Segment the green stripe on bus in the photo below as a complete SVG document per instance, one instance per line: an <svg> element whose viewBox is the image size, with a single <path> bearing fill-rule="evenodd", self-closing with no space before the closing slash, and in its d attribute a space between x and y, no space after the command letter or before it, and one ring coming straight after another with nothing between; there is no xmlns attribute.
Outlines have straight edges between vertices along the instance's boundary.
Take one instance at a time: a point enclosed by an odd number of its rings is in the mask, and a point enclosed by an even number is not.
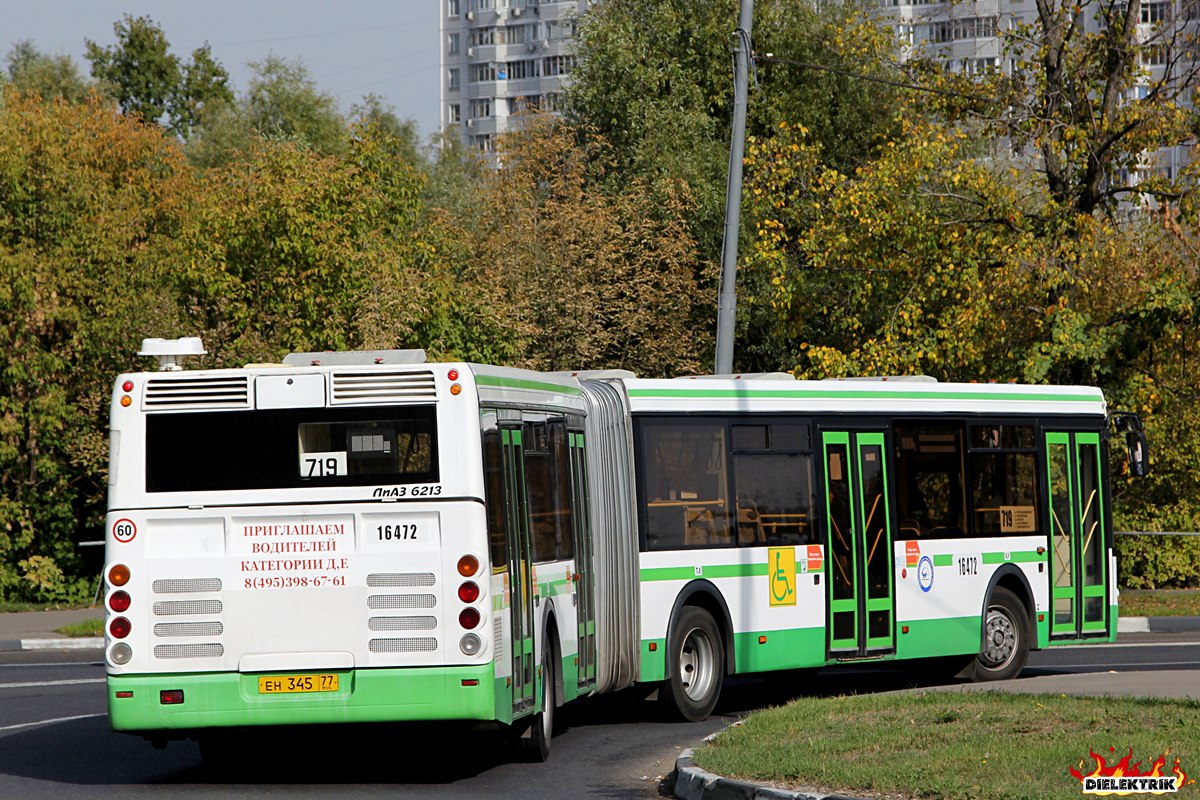
<svg viewBox="0 0 1200 800"><path fill-rule="evenodd" d="M897 621L896 657L900 659L972 654L980 652L982 632L980 616L967 616L926 620L901 620ZM906 626L909 633L902 633Z"/></svg>
<svg viewBox="0 0 1200 800"><path fill-rule="evenodd" d="M665 639L642 640L639 681L644 682L660 681L665 679ZM650 648L652 644L655 648L652 652Z"/></svg>
<svg viewBox="0 0 1200 800"><path fill-rule="evenodd" d="M696 578L719 578L763 576L767 575L767 563L755 563L753 564L734 564L679 567L647 568L640 569L640 577L643 582L655 581L688 580Z"/></svg>
<svg viewBox="0 0 1200 800"><path fill-rule="evenodd" d="M142 731L274 725L441 720L491 720L496 718L495 683L492 664L468 667L421 667L344 670L311 670L307 672L337 672L340 688L335 692L269 695L259 694L258 675L229 672L201 673L170 673L155 675L111 676L107 679L109 720L116 731ZM160 690L184 690L187 704L163 705L159 702ZM116 698L116 692L132 692L132 697ZM475 681L476 685L464 686L462 681Z"/></svg>
<svg viewBox="0 0 1200 800"><path fill-rule="evenodd" d="M1102 401L1094 395L1062 394L1045 394L1025 392L978 392L948 391L932 392L891 390L887 391L791 389L783 390L749 389L717 389L682 388L678 389L628 389L630 397L673 398L699 397L716 399L728 398L843 399L868 399L963 400L979 400L1021 402L1064 402L1097 403Z"/></svg>
<svg viewBox="0 0 1200 800"><path fill-rule="evenodd" d="M939 567L952 566L953 562L953 555L947 554L935 554L933 557L933 563L935 567Z"/></svg>
<svg viewBox="0 0 1200 800"><path fill-rule="evenodd" d="M1045 554L1039 554L1035 551L1012 551L1007 553L1001 552L982 553L983 564L1030 563L1045 561L1046 557Z"/></svg>
<svg viewBox="0 0 1200 800"><path fill-rule="evenodd" d="M526 389L560 393L578 396L583 396L580 388L526 379L506 378L484 375L477 375L475 379L477 385L504 388Z"/></svg>
<svg viewBox="0 0 1200 800"><path fill-rule="evenodd" d="M734 635L735 664L738 673L819 667L826 665L825 627L806 628L738 633Z"/></svg>

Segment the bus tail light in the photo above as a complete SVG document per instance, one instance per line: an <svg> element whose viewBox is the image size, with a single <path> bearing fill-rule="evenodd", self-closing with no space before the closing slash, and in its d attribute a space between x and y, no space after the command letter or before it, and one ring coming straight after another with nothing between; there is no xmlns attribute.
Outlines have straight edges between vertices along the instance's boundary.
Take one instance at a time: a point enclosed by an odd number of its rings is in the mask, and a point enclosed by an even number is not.
<svg viewBox="0 0 1200 800"><path fill-rule="evenodd" d="M131 660L132 654L132 649L126 642L119 642L110 649L109 659L112 663L119 666L126 664Z"/></svg>
<svg viewBox="0 0 1200 800"><path fill-rule="evenodd" d="M480 612L475 607L469 607L462 610L459 615L459 623L461 627L467 630L473 629L479 625L481 618Z"/></svg>
<svg viewBox="0 0 1200 800"><path fill-rule="evenodd" d="M109 606L111 610L118 613L122 613L128 610L131 604L131 599L129 594L124 591L118 591L113 593L109 600Z"/></svg>
<svg viewBox="0 0 1200 800"><path fill-rule="evenodd" d="M184 690L162 690L160 693L160 703L164 705L175 705L184 703Z"/></svg>
<svg viewBox="0 0 1200 800"><path fill-rule="evenodd" d="M108 580L111 586L124 586L130 580L130 571L128 567L122 564L116 564L108 571Z"/></svg>
<svg viewBox="0 0 1200 800"><path fill-rule="evenodd" d="M480 598L480 590L478 585L472 581L467 581L460 585L458 592L459 599L465 603L473 603Z"/></svg>
<svg viewBox="0 0 1200 800"><path fill-rule="evenodd" d="M464 577L472 577L478 572L479 566L479 561L475 556L467 554L461 557L457 564L457 568L460 575Z"/></svg>
<svg viewBox="0 0 1200 800"><path fill-rule="evenodd" d="M466 633L460 640L460 648L465 655L472 656L477 654L481 651L482 643L480 637L473 633Z"/></svg>
<svg viewBox="0 0 1200 800"><path fill-rule="evenodd" d="M113 638L120 639L126 638L131 633L131 623L126 617L116 617L111 622L109 626L109 631Z"/></svg>

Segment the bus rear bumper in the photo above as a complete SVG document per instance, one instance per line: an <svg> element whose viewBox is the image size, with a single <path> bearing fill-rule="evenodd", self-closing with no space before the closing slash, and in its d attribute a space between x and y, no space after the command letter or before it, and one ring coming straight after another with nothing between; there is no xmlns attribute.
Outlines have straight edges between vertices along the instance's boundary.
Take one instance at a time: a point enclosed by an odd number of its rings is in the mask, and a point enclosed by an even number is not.
<svg viewBox="0 0 1200 800"><path fill-rule="evenodd" d="M259 675L235 673L185 673L109 676L106 684L110 724L114 731L134 732L177 731L224 727L445 720L494 720L496 708L492 664L471 667L339 670L337 691L297 693L260 693Z"/></svg>

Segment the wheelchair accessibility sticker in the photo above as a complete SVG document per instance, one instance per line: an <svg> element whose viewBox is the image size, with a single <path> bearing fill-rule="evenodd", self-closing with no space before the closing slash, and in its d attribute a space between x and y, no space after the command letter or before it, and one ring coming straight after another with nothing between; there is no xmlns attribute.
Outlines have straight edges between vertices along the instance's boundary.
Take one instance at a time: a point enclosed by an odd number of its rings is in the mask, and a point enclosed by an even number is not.
<svg viewBox="0 0 1200 800"><path fill-rule="evenodd" d="M797 601L795 589L796 582L796 560L794 547L770 547L768 551L768 580L770 595L770 606L777 606L796 605Z"/></svg>

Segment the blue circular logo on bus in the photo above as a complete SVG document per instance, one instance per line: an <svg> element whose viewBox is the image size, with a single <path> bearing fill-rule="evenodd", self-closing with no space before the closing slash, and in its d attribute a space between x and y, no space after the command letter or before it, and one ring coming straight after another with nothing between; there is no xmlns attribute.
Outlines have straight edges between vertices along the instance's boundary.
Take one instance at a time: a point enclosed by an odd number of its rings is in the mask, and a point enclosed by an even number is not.
<svg viewBox="0 0 1200 800"><path fill-rule="evenodd" d="M933 584L934 574L933 562L929 556L923 556L919 563L917 576L919 585L922 591L928 593L931 589Z"/></svg>

